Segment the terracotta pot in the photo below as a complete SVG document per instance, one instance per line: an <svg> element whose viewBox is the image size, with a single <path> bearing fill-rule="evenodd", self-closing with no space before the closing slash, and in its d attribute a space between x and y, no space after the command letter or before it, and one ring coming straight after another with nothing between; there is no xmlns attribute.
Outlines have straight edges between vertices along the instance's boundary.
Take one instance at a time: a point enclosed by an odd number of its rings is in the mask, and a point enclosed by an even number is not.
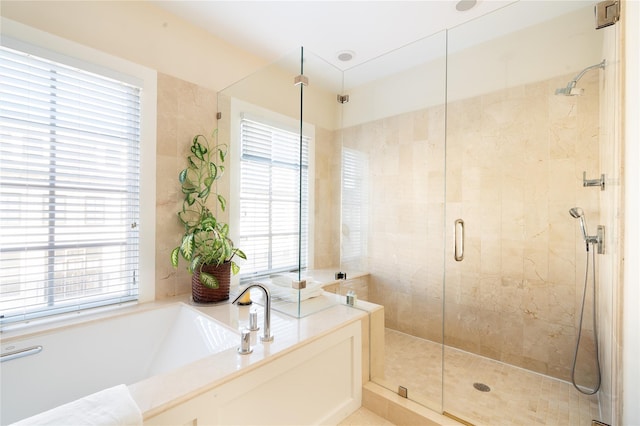
<svg viewBox="0 0 640 426"><path fill-rule="evenodd" d="M192 291L193 301L197 303L211 303L224 301L229 299L229 295L231 276L231 262L227 262L221 265L204 265L202 268L203 271L211 274L218 279L219 288L213 289L206 287L200 282L200 271L196 270L192 276Z"/></svg>

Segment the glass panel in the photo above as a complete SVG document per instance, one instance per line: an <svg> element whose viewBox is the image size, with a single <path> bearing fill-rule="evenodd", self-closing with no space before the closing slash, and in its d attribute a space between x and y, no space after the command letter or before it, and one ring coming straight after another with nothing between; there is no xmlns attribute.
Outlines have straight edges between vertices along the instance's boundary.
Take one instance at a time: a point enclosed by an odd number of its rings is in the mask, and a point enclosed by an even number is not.
<svg viewBox="0 0 640 426"><path fill-rule="evenodd" d="M518 2L448 32L446 208L446 254L444 411L475 424L503 424L562 423L597 418L597 398L579 394L570 383L584 280L585 252L577 221L569 216L569 208L580 206L592 224L598 223L600 190L582 187L582 172L597 176L599 168L599 102L602 74L598 68L586 73L576 85L585 91L582 96L559 96L554 94L582 70L602 61L602 33L595 30L591 2ZM584 327L575 378L583 386L590 388L595 384L594 343L590 322L593 300L587 292ZM461 261L454 260L455 220L464 220L464 255Z"/></svg>
<svg viewBox="0 0 640 426"><path fill-rule="evenodd" d="M301 134L310 138L307 150L302 150L302 161L308 158L308 168L302 168L301 190L308 195L308 202L301 204L302 227L309 230L299 234L304 238L301 242L302 247L308 246L307 269L301 272L301 277L307 280L307 288L299 292L301 299L306 299L300 303L300 316L304 316L337 303L342 300L325 293L309 299L322 285L331 292L331 287L326 287L334 281L334 273L339 270L339 222L340 200L339 183L340 175L339 160L343 105L337 101L337 96L342 94L343 72L313 53L304 49L303 69L307 84L302 87L303 95L301 127Z"/></svg>
<svg viewBox="0 0 640 426"><path fill-rule="evenodd" d="M371 380L395 392L402 386L407 389L409 398L437 411L441 411L442 346L443 248L444 207L446 34L443 32L416 42L364 64L345 71L345 93L349 95L349 102L344 105L344 125L341 133L342 153L337 159L342 165L341 192L341 269L349 274L363 273L368 281L368 301L384 306L385 322L384 342L372 342L372 346L385 348L371 354ZM408 64L406 68L399 68L400 63Z"/></svg>
<svg viewBox="0 0 640 426"><path fill-rule="evenodd" d="M233 284L236 294L251 282L259 282L270 288L274 309L298 317L312 313L338 303L336 298L322 293L322 288L327 283L324 270L316 274L315 268L338 268L337 254L335 263L326 262L327 252L323 238L338 241L337 222L327 222L327 217L333 217L339 208L339 200L330 205L318 197L328 193L332 178L331 173L339 173L339 169L330 171L324 165L334 162L333 157L339 154L339 143L336 148L335 133L341 124L340 106L335 97L342 84L342 72L302 49L219 92L217 109L223 114L218 123L218 141L230 145L230 162L229 167L231 194L239 195L229 197L229 224L234 239L247 255L247 261L242 263L240 275ZM293 288L293 283L305 279L308 287L300 290ZM320 235L320 250L315 250L315 235ZM252 292L252 299L259 300L260 292Z"/></svg>
<svg viewBox="0 0 640 426"><path fill-rule="evenodd" d="M239 262L240 274L234 277L232 284L232 299L250 282L258 282L272 288L270 276L274 274L287 274L298 269L298 230L296 216L299 201L298 180L298 164L300 101L300 88L294 84L294 77L299 75L301 55L299 49L218 93L218 110L221 114L218 124L218 142L230 145L226 172L229 177L231 195L228 199L227 213L231 237L247 256L247 260ZM297 315L297 298L293 298L285 286L279 291L274 287L272 293L280 293L285 305L295 305L289 309L293 315ZM251 299L262 304L262 291L252 290Z"/></svg>

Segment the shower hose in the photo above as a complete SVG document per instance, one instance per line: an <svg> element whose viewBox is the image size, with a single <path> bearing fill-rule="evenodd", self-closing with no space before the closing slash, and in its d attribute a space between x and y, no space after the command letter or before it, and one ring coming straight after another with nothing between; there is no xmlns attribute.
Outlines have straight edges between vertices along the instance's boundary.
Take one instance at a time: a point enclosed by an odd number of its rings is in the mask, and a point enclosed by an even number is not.
<svg viewBox="0 0 640 426"><path fill-rule="evenodd" d="M584 312L585 302L588 284L589 266L589 243L586 246L586 264L584 285L579 323L578 336L575 349L571 374L571 380L574 387L580 392L586 395L593 395L599 390L601 383L601 376L598 341L596 322L596 286L595 254L595 250L591 250L592 256L592 266L593 272L592 276L593 280L593 307L592 312L593 328L595 351L595 357L597 373L597 380L596 385L593 390L583 390L576 384L575 377L575 373L579 347L582 335L582 327Z"/></svg>

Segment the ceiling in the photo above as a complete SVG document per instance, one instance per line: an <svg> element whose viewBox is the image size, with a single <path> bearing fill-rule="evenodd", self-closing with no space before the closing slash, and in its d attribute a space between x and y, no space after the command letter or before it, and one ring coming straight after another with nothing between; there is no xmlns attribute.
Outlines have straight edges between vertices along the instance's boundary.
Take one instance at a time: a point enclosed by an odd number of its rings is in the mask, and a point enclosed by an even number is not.
<svg viewBox="0 0 640 426"><path fill-rule="evenodd" d="M514 0L478 0L472 9L461 12L456 9L458 0L388 1L233 1L149 0L154 4L204 29L226 41L271 62L291 53L304 46L306 52L311 52L342 70L348 69L412 42L446 29L451 28L505 6ZM337 59L338 54L344 51L353 51L353 59L347 62ZM461 3L473 3L473 0L465 0Z"/></svg>

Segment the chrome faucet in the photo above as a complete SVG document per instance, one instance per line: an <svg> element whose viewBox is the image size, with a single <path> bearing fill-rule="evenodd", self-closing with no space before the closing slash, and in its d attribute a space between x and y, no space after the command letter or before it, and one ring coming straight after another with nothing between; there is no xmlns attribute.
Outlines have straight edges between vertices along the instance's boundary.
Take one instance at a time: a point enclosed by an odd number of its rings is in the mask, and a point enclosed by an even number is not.
<svg viewBox="0 0 640 426"><path fill-rule="evenodd" d="M274 337L271 333L271 327L270 323L271 313L271 297L270 292L267 287L261 284L257 283L251 283L240 293L232 303L234 304L248 291L252 288L256 287L262 289L265 295L264 315L263 334L260 338L262 342L269 342L273 341Z"/></svg>

